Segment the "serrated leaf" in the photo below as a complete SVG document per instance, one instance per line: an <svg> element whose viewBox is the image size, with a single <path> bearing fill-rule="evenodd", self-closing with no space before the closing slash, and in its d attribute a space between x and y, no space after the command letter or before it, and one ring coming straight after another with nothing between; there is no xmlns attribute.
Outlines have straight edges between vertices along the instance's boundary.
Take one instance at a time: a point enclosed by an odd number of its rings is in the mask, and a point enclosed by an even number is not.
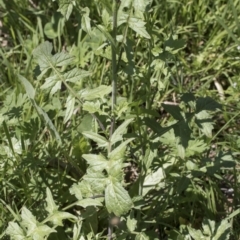
<svg viewBox="0 0 240 240"><path fill-rule="evenodd" d="M141 19L133 17L132 16L129 20L129 27L134 31L140 35L148 39L150 39L151 38L147 31L146 30L145 25L146 23L141 20Z"/></svg>
<svg viewBox="0 0 240 240"><path fill-rule="evenodd" d="M71 117L74 111L75 101L75 97L71 95L70 94L67 98L65 108L66 106L66 110L64 118L64 123L66 123Z"/></svg>
<svg viewBox="0 0 240 240"><path fill-rule="evenodd" d="M61 81L57 81L53 87L52 88L50 92L50 96L53 96L57 91L61 89L62 83Z"/></svg>
<svg viewBox="0 0 240 240"><path fill-rule="evenodd" d="M34 99L35 95L35 90L30 82L24 77L20 75L18 75L19 80L20 80L24 87L27 94L30 99Z"/></svg>
<svg viewBox="0 0 240 240"><path fill-rule="evenodd" d="M72 82L74 83L81 80L86 77L90 75L91 73L87 71L76 68L75 68L71 70L65 73L64 72L63 78L64 78L66 82Z"/></svg>
<svg viewBox="0 0 240 240"><path fill-rule="evenodd" d="M39 88L44 89L49 89L53 87L60 79L59 80L59 76L55 75L54 75L52 76L51 76L47 78L46 77L44 84Z"/></svg>
<svg viewBox="0 0 240 240"><path fill-rule="evenodd" d="M45 42L41 44L36 48L33 50L33 54L34 58L36 58L40 67L40 70L45 72L47 70L50 68L52 61L52 56L51 54L53 47L51 43L47 41L45 41Z"/></svg>
<svg viewBox="0 0 240 240"><path fill-rule="evenodd" d="M128 139L122 143L112 151L109 153L108 157L111 161L115 161L123 158L124 156L125 151L126 147L130 142L134 140L134 138L129 138L131 139Z"/></svg>
<svg viewBox="0 0 240 240"><path fill-rule="evenodd" d="M85 89L81 92L80 93L81 97L85 100L93 100L99 98L103 99L105 95L106 95L112 92L112 88L111 86L101 85L100 86L93 89Z"/></svg>
<svg viewBox="0 0 240 240"><path fill-rule="evenodd" d="M58 52L60 53L56 53L53 57L52 55L52 61L54 65L54 66L61 67L66 65L73 64L75 59L75 57L70 54L66 52Z"/></svg>
<svg viewBox="0 0 240 240"><path fill-rule="evenodd" d="M89 206L102 206L102 204L99 198L95 199L88 198L80 200L75 204L84 208L85 208Z"/></svg>
<svg viewBox="0 0 240 240"><path fill-rule="evenodd" d="M94 171L90 168L89 167L87 173L83 178L89 185L90 183L90 188L86 189L85 188L85 186L81 185L81 190L84 189L84 190L88 191L90 190L91 195L87 195L88 197L92 196L96 194L102 194L102 193L104 190L106 185L106 181L107 179L105 175L101 172L96 172Z"/></svg>
<svg viewBox="0 0 240 240"><path fill-rule="evenodd" d="M101 171L107 168L108 164L109 163L105 157L101 155L91 154L83 154L82 157L84 158L94 171Z"/></svg>
<svg viewBox="0 0 240 240"><path fill-rule="evenodd" d="M165 177L164 169L163 168L159 168L157 171L149 174L145 177L143 185L143 196L147 194L150 190L155 188L155 186L161 182Z"/></svg>
<svg viewBox="0 0 240 240"><path fill-rule="evenodd" d="M108 146L109 143L107 139L104 137L96 133L88 131L86 131L82 132L83 135L88 138L94 141L98 144L99 147L104 147Z"/></svg>
<svg viewBox="0 0 240 240"><path fill-rule="evenodd" d="M105 190L105 200L107 209L109 213L113 213L117 216L120 216L126 213L131 209L132 205L132 201L128 193L122 186L119 182L113 183L114 182L110 182L107 186Z"/></svg>
<svg viewBox="0 0 240 240"><path fill-rule="evenodd" d="M26 237L23 230L20 227L17 223L13 222L9 222L8 225L7 229L6 230L6 234L10 235L11 239L16 240L25 240L26 238Z"/></svg>
<svg viewBox="0 0 240 240"><path fill-rule="evenodd" d="M116 129L112 135L110 140L111 142L111 144L113 144L117 142L122 140L122 135L126 132L127 128L127 127L133 120L134 119L130 119L126 120Z"/></svg>

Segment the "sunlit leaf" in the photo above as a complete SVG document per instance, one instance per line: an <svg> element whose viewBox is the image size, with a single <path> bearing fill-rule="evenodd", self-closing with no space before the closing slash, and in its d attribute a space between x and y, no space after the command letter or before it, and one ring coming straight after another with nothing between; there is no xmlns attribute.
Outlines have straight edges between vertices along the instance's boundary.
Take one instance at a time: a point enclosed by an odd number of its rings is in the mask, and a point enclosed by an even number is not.
<svg viewBox="0 0 240 240"><path fill-rule="evenodd" d="M113 183L115 182L110 182L107 186L105 192L105 200L107 209L111 214L111 212L115 214L116 216L120 216L126 213L131 209L132 205L132 201L128 193L122 186L119 182Z"/></svg>

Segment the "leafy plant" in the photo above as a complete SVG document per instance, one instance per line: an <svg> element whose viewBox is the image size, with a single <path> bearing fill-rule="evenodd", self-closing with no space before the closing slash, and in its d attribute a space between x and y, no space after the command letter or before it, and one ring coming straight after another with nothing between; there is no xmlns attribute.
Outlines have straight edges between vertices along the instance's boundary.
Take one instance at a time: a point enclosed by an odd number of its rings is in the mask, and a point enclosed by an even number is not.
<svg viewBox="0 0 240 240"><path fill-rule="evenodd" d="M217 0L214 6L208 2L190 4L186 1L162 2L149 0L79 1L12 1L0 1L4 29L11 40L0 52L2 60L0 74L2 91L1 95L0 126L2 130L0 152L1 216L0 227L3 233L0 238L13 239L180 239L229 239L238 235L236 225L238 212L239 178L237 173L239 149L237 115L232 109L239 109L232 104L238 97L231 75L239 73L233 51L237 43L235 34L238 25L237 12L240 6L235 2L227 3ZM236 24L228 27L223 20L230 8L234 15L229 14L229 23L234 19ZM232 135L225 133L228 128L233 128ZM232 175L234 180L227 180L227 175ZM225 12L220 19L219 14L224 8ZM236 43L227 38L227 33ZM234 190L234 197L228 194ZM231 68L226 64L231 61ZM220 51L226 45L226 50Z"/></svg>

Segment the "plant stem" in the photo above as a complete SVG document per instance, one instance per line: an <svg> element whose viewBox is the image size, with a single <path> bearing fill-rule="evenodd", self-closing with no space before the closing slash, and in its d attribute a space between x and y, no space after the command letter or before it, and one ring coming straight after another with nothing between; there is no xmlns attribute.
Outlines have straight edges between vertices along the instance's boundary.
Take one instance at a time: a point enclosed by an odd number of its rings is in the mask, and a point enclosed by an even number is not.
<svg viewBox="0 0 240 240"><path fill-rule="evenodd" d="M115 109L117 101L116 99L117 95L117 50L115 46L116 46L117 30L117 17L119 0L113 0L112 6L113 14L113 29L112 33L113 43L111 44L112 60L112 96L111 117L111 121L110 138L115 130L115 124L116 120L115 113ZM111 221L112 216L109 213L108 233L108 240L112 240L113 228ZM111 143L110 144L108 151L111 152L112 148L113 147Z"/></svg>
<svg viewBox="0 0 240 240"><path fill-rule="evenodd" d="M115 114L114 112L116 104L117 86L117 51L115 47L116 46L117 28L117 21L118 3L120 1L116 0L113 0L113 28L112 37L115 45L114 47L112 43L111 49L112 55L112 116L111 125L110 136L112 135L115 129Z"/></svg>

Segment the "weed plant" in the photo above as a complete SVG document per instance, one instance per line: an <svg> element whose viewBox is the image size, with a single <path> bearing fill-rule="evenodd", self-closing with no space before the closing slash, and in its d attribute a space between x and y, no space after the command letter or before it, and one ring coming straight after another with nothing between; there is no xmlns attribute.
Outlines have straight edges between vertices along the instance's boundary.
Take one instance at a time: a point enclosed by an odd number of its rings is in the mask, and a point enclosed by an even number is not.
<svg viewBox="0 0 240 240"><path fill-rule="evenodd" d="M66 239L80 240L89 239L173 239L210 239L221 240L240 239L239 212L239 151L240 147L239 128L239 85L240 69L239 65L240 5L238 1L230 0L203 1L115 0L51 0L0 0L0 130L0 238L17 240Z"/></svg>

